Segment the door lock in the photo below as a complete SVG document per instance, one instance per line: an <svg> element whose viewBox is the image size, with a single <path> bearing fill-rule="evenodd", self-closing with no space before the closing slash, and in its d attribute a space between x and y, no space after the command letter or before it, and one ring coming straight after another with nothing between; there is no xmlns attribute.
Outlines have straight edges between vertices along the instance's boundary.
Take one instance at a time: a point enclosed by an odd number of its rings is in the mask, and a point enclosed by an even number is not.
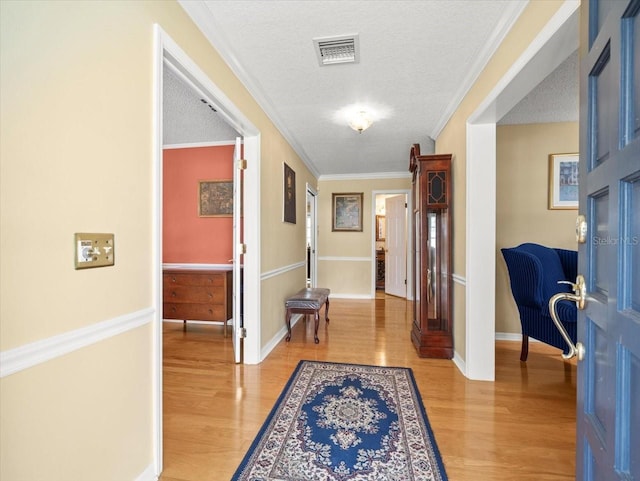
<svg viewBox="0 0 640 481"><path fill-rule="evenodd" d="M581 244L583 244L586 242L588 226L587 225L586 217L582 214L577 216L576 223L576 241Z"/></svg>

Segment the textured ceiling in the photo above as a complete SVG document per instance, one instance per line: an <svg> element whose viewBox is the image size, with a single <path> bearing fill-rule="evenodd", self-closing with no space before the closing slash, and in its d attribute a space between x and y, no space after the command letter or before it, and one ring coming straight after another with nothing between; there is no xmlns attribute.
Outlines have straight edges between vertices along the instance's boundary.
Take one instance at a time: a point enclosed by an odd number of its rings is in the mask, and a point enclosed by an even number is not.
<svg viewBox="0 0 640 481"><path fill-rule="evenodd" d="M499 121L499 125L512 124L540 123L578 121L579 112L578 69L578 54L576 50L554 71L548 76Z"/></svg>
<svg viewBox="0 0 640 481"><path fill-rule="evenodd" d="M163 145L209 143L234 140L238 134L215 112L206 104L201 101L201 96L171 69L165 65L163 69Z"/></svg>
<svg viewBox="0 0 640 481"><path fill-rule="evenodd" d="M235 72L314 174L325 175L406 173L409 145L418 142L428 152L432 137L436 137L527 2L518 0L399 0L395 1L247 0L185 0L180 3ZM570 120L562 109L572 110L571 117L577 118L577 86L571 69L576 67L569 62L563 66L569 73L550 75L540 92L533 91L504 118L505 123L520 123L539 120L525 120L527 110L548 121ZM360 63L320 67L313 46L313 38L358 33L360 46ZM361 134L350 129L342 113L347 107L367 109L375 119L373 126ZM544 101L556 110L543 108L541 100L550 94L568 96L573 100L562 104L553 99Z"/></svg>

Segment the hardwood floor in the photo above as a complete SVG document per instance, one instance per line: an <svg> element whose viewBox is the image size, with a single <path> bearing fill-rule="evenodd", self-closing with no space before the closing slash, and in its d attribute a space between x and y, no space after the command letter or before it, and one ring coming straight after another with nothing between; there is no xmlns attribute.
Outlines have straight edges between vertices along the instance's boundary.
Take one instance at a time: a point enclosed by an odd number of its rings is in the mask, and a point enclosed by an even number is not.
<svg viewBox="0 0 640 481"><path fill-rule="evenodd" d="M451 361L419 359L410 340L410 305L403 299L387 296L373 300L331 299L329 326L325 326L321 316L318 346L313 341L312 322L297 322L289 344L283 339L263 363L253 366L233 365L231 340L223 337L222 327L190 323L185 333L181 323L164 323L164 470L160 481L213 481L230 479L300 359L412 367L450 481L501 481L515 479L520 481L571 480L575 478L575 413L576 363L562 361L559 351L539 343L530 343L529 361L519 362L519 342L496 342L496 379L494 383L467 380Z"/></svg>

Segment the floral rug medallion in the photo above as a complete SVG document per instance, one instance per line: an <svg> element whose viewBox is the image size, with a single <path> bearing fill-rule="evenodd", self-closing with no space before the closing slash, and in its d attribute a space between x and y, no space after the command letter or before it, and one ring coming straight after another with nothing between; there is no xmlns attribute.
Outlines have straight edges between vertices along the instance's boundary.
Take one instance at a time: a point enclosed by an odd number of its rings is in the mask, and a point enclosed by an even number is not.
<svg viewBox="0 0 640 481"><path fill-rule="evenodd" d="M259 481L322 481L447 481L446 474L410 369L401 368L301 361L232 480Z"/></svg>

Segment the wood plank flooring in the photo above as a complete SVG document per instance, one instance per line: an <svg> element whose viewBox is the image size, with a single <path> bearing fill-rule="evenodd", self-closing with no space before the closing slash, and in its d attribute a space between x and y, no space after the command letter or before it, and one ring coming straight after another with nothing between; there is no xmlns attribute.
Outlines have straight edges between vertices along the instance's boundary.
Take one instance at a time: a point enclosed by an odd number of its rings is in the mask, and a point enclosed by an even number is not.
<svg viewBox="0 0 640 481"><path fill-rule="evenodd" d="M500 341L496 343L496 383L467 380L451 361L418 358L410 339L410 304L403 299L388 296L374 300L331 299L329 326L325 326L321 314L320 344L313 344L313 322L301 321L295 326L289 344L282 340L263 363L251 367L232 364L232 348L229 337L223 338L222 327L190 323L185 333L181 323L164 322L164 470L160 481L229 481L300 359L412 367L450 481L500 481L516 479L520 481L548 481L571 480L575 478L575 433L576 369L574 362L563 362L559 351L539 343L530 343L529 361L519 362L519 342Z"/></svg>

